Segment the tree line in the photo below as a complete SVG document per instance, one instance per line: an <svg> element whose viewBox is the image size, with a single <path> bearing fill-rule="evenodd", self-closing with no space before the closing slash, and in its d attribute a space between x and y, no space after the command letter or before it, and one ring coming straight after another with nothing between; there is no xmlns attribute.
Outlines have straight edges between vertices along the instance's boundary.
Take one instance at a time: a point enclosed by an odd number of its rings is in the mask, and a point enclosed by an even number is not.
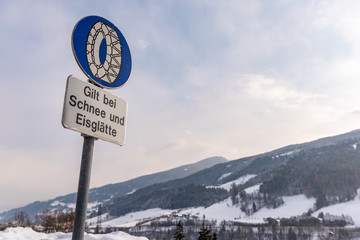
<svg viewBox="0 0 360 240"><path fill-rule="evenodd" d="M209 240L228 240L232 239L253 240L257 239L272 240L301 240L310 239L315 235L322 236L326 239L350 239L354 232L358 234L360 230L355 228L350 229L344 229L343 226L348 221L346 217L327 216L321 212L317 218L304 216L300 218L278 219L267 218L265 224L247 224L238 222L224 221L218 225L215 221L206 220L204 215L202 220L191 220L190 218L182 220L177 220L174 224L174 219L165 225L150 224L148 231L144 231L144 227L140 223L138 231L128 229L128 232L133 235L142 236L159 239L190 240L188 239ZM7 227L14 227L18 226L25 227L32 227L34 230L48 233L53 232L72 232L74 216L74 212L47 211L37 216L33 222L25 212L21 211L15 214L13 222L8 223ZM101 220L99 226L96 227L101 227ZM322 217L323 221L319 221Z"/></svg>
<svg viewBox="0 0 360 240"><path fill-rule="evenodd" d="M9 221L0 225L0 230L3 230L9 227L29 227L36 231L41 232L49 233L58 232L73 232L74 215L75 215L73 211L69 212L65 212L56 210L54 211L46 211L40 214L36 215L32 222L27 212L21 211L15 213L13 221Z"/></svg>

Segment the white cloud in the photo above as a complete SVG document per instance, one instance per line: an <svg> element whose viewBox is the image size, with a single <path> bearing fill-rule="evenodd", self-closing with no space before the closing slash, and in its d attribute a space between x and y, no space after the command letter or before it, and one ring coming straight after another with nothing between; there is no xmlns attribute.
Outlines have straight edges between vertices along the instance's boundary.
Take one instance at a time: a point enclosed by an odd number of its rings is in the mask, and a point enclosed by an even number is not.
<svg viewBox="0 0 360 240"><path fill-rule="evenodd" d="M317 94L313 94L309 93L301 92L294 89L287 88L278 84L275 79L270 78L260 75L248 75L243 75L242 79L244 79L246 83L244 85L247 93L251 96L258 99L262 99L264 101L268 101L278 106L286 108L307 108L308 106L312 106L320 101L318 100L325 97Z"/></svg>

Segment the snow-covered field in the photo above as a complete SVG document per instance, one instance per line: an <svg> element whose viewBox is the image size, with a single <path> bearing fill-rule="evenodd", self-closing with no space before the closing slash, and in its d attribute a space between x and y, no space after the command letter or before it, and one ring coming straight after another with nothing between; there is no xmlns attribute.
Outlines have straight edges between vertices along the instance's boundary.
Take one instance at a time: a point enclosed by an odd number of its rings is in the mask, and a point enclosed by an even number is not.
<svg viewBox="0 0 360 240"><path fill-rule="evenodd" d="M262 208L257 212L253 215L251 217L260 220L258 221L263 220L263 218L269 217L276 218L289 218L293 216L297 216L301 215L306 212L310 209L312 209L317 199L313 198L308 198L304 195L300 194L302 195L288 196L283 197L284 203L284 204L279 207L275 209Z"/></svg>
<svg viewBox="0 0 360 240"><path fill-rule="evenodd" d="M158 208L153 208L155 209L150 209L138 212L132 213L127 214L121 217L108 221L102 223L102 227L131 227L135 226L138 222L147 218L152 218L170 214L176 210L166 210ZM93 223L96 224L96 218L94 218Z"/></svg>
<svg viewBox="0 0 360 240"><path fill-rule="evenodd" d="M73 234L69 233L54 233L48 234L35 232L30 228L8 228L5 230L0 232L0 240L30 240L28 239L35 240L71 240ZM116 240L148 240L144 237L135 237L130 235L123 232L115 232L108 234L100 234L96 235L90 234L85 234L84 240Z"/></svg>
<svg viewBox="0 0 360 240"><path fill-rule="evenodd" d="M295 196L283 196L284 204L275 209L262 208L251 216L248 216L237 207L232 205L230 198L218 203L212 205L206 208L202 207L185 209L178 211L174 210L154 209L128 214L124 216L103 223L103 226L116 226L118 227L133 226L141 220L145 218L158 217L162 215L168 215L175 212L177 215L188 214L197 216L201 219L204 214L207 220L218 220L218 224L223 220L227 220L252 223L260 223L264 222L264 219L268 217L277 218L288 218L301 215L311 209L312 209L315 203L315 198L308 198L304 195L297 195ZM352 217L356 226L360 226L360 191L354 200L344 203L338 204L323 208L311 215L318 216L319 212L327 213L338 216L345 215ZM248 191L255 191L259 188L255 185L253 189L248 189Z"/></svg>
<svg viewBox="0 0 360 240"><path fill-rule="evenodd" d="M202 207L185 209L179 211L173 210L153 209L129 214L103 223L102 225L106 226L123 227L136 226L134 225L144 218L158 217L162 215L168 215L175 211L177 215L188 214L197 216L200 218L205 215L206 219L211 220L217 220L219 224L222 220L231 221L235 221L251 223L263 223L265 218L270 217L276 218L279 217L283 217L287 218L300 215L306 212L314 206L315 200L314 198L307 199L305 195L297 195L293 196L283 197L284 204L275 209L262 208L252 216L248 216L237 207L232 205L230 198L218 203L212 205L206 208Z"/></svg>
<svg viewBox="0 0 360 240"><path fill-rule="evenodd" d="M284 204L275 209L263 208L257 211L254 215L248 216L240 210L239 206L233 206L230 198L218 203L212 205L206 208L202 207L177 210L151 209L145 211L130 213L126 215L103 223L102 226L123 227L129 227L134 226L142 220L148 218L160 217L162 215L169 215L174 212L178 215L187 214L201 218L204 216L209 220L217 220L219 224L222 220L231 221L235 221L251 223L263 223L265 218L269 217L276 218L288 218L301 215L305 213L310 209L313 209L316 199L314 198L308 198L302 194L300 195L283 197ZM344 203L334 205L329 207L323 208L312 214L317 217L319 212L327 213L338 216L345 215L349 215L353 219L356 226L360 226L360 189L354 200ZM245 175L236 180L229 182L218 187L230 190L232 184L243 184L257 175ZM244 189L248 194L259 191L260 184Z"/></svg>
<svg viewBox="0 0 360 240"><path fill-rule="evenodd" d="M257 175L248 174L246 175L245 175L241 177L236 180L228 182L220 186L215 186L218 187L225 189L229 191L230 190L232 185L235 183L237 185L243 184L250 180L252 178L256 176Z"/></svg>
<svg viewBox="0 0 360 240"><path fill-rule="evenodd" d="M358 189L357 194L357 195L353 200L343 203L341 203L322 208L314 213L313 212L313 216L318 216L319 213L322 212L325 214L328 213L332 215L339 216L345 215L351 216L354 222L354 225L359 226L360 226L360 189Z"/></svg>
<svg viewBox="0 0 360 240"><path fill-rule="evenodd" d="M222 202L213 205L207 208L198 208L186 210L180 213L188 213L201 216L205 215L206 219L221 220L225 220L238 221L252 223L260 223L264 222L264 218L271 217L275 218L280 217L288 217L300 215L305 212L310 208L312 208L315 202L315 199L308 199L303 195L296 195L298 196L285 197L283 198L285 203L277 209L262 208L252 216L248 216L237 207L232 205L230 198Z"/></svg>

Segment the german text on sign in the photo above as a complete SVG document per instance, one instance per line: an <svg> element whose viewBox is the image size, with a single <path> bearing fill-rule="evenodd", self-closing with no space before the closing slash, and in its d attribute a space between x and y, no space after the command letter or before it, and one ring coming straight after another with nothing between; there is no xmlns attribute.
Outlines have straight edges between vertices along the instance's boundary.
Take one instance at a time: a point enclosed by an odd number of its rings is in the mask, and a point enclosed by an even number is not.
<svg viewBox="0 0 360 240"><path fill-rule="evenodd" d="M67 82L64 104L62 123L64 127L80 132L87 135L91 136L120 145L124 145L125 141L126 118L127 108L127 102L124 100L92 84L83 81L73 76L69 76Z"/></svg>

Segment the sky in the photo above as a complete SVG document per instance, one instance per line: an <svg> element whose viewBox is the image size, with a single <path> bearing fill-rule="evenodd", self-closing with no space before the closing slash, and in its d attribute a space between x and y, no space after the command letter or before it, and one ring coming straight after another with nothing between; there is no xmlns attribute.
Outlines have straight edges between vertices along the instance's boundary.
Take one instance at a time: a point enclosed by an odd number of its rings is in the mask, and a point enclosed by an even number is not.
<svg viewBox="0 0 360 240"><path fill-rule="evenodd" d="M334 1L284 0L269 1L265 0L237 1L194 0L172 1L167 0L97 1L82 0L44 1L21 1L5 0L0 2L0 81L1 85L0 104L0 159L1 163L0 186L0 212L39 200L45 200L77 191L83 139L79 133L62 127L61 121L67 76L73 75L85 81L86 77L77 64L71 49L71 37L74 26L83 16L96 15L105 18L118 27L126 39L132 55L132 70L129 80L122 88L108 91L128 101L126 144L122 147L99 139L95 143L90 187L97 187L126 180L191 163L213 156L221 156L232 160L273 150L284 146L348 132L360 128L359 92L360 88L360 2L355 0Z"/></svg>

